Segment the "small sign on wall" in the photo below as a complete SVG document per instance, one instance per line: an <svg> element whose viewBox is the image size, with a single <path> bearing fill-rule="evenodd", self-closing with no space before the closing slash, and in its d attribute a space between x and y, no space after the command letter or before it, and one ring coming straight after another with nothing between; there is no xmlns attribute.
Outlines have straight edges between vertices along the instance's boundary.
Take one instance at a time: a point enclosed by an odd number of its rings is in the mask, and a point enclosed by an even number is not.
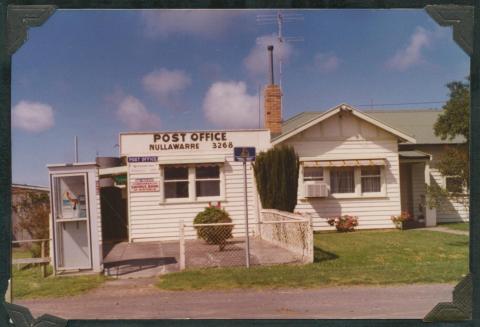
<svg viewBox="0 0 480 327"><path fill-rule="evenodd" d="M136 157L128 157L128 162L131 163L141 163L156 162L158 161L158 157L156 156L142 156L138 157L138 156Z"/></svg>
<svg viewBox="0 0 480 327"><path fill-rule="evenodd" d="M132 173L159 173L159 168L158 164L154 163L132 163L134 164L129 164L129 172Z"/></svg>
<svg viewBox="0 0 480 327"><path fill-rule="evenodd" d="M159 190L159 182L155 181L154 178L136 178L134 179L133 179L130 185L130 192L134 193L137 192L158 192Z"/></svg>

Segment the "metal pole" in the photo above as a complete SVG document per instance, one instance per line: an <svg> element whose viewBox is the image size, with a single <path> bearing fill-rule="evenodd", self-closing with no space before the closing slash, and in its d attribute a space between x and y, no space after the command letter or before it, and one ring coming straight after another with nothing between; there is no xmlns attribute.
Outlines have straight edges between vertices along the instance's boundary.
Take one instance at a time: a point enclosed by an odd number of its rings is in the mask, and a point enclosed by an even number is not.
<svg viewBox="0 0 480 327"><path fill-rule="evenodd" d="M274 85L274 78L273 61L273 51L274 47L273 45L269 45L267 48L269 52L270 67L270 85Z"/></svg>
<svg viewBox="0 0 480 327"><path fill-rule="evenodd" d="M185 233L184 229L185 227L183 219L182 221L181 219L179 228L180 232L180 270L184 270L185 268Z"/></svg>
<svg viewBox="0 0 480 327"><path fill-rule="evenodd" d="M78 138L76 135L74 138L74 142L75 156L74 161L75 159L75 163L78 163Z"/></svg>
<svg viewBox="0 0 480 327"><path fill-rule="evenodd" d="M249 237L248 216L248 209L247 188L247 181L246 166L246 162L247 158L245 156L243 159L244 180L244 195L245 213L246 243L246 267L249 268L250 266L250 256L249 241Z"/></svg>

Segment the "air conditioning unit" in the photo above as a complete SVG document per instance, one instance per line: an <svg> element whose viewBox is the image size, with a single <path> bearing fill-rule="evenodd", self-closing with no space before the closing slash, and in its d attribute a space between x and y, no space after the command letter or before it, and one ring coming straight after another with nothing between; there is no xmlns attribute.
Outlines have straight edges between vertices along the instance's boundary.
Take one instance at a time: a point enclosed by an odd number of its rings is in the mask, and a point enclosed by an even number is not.
<svg viewBox="0 0 480 327"><path fill-rule="evenodd" d="M305 186L304 193L305 197L309 198L318 197L327 197L328 195L328 187L326 183L322 182L311 182L309 183L305 183L304 188Z"/></svg>

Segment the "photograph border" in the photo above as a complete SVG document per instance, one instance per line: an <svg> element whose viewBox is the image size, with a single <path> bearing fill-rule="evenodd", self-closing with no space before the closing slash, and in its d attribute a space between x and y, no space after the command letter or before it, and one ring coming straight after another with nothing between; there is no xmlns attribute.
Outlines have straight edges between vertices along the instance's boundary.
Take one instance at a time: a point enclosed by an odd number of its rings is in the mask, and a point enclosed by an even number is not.
<svg viewBox="0 0 480 327"><path fill-rule="evenodd" d="M470 91L471 97L469 150L470 154L470 217L480 217L480 127L480 115L480 0L438 0L426 1L404 0L325 0L315 1L301 0L279 1L269 0L257 1L235 0L224 1L214 0L148 0L144 1L126 0L93 1L85 0L64 0L60 1L46 0L0 0L0 67L1 71L0 100L0 289L2 296L2 304L0 308L0 325L12 323L16 326L108 326L187 325L222 326L226 324L234 326L254 325L325 326L413 326L423 324L427 321L432 322L433 326L480 326L480 220L470 218L469 273L455 288L452 302L439 303L424 319L362 319L356 320L342 319L282 320L262 319L228 320L224 319L204 320L74 320L68 321L46 314L35 320L27 308L5 302L4 295L7 291L11 272L11 185L12 181L11 156L11 89L12 55L27 40L29 27L41 25L58 9L309 9L424 9L441 26L453 26L453 39L470 57Z"/></svg>

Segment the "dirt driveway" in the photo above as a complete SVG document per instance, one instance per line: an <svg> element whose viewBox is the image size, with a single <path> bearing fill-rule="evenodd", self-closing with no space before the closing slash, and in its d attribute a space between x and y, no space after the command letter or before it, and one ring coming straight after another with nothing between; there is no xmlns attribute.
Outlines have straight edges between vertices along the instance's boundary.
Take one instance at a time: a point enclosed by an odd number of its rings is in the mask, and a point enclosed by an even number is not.
<svg viewBox="0 0 480 327"><path fill-rule="evenodd" d="M120 279L106 282L103 286L86 294L68 298L15 301L15 303L27 306L35 316L47 313L68 319L119 319L202 318L279 318L283 319L296 318L422 318L439 302L450 301L454 284L439 284L375 287L367 286L333 287L310 289L288 289L266 290L204 291L183 292L169 291L161 291L154 286L156 279Z"/></svg>

